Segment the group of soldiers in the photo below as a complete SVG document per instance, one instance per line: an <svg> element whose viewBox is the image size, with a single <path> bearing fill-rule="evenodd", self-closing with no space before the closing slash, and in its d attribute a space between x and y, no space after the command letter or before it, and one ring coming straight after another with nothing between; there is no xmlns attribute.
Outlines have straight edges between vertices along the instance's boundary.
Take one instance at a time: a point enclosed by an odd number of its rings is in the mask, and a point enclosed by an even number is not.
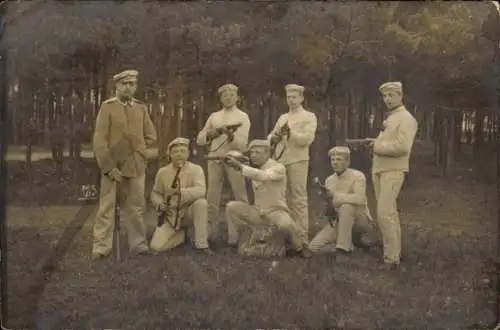
<svg viewBox="0 0 500 330"><path fill-rule="evenodd" d="M367 204L365 174L350 167L350 149L346 146L336 146L328 151L334 173L325 180L327 195L337 214L336 224L328 224L309 241L308 187L309 149L315 138L317 127L317 115L303 107L304 87L295 84L285 85L286 99L290 110L280 116L270 134L265 138L248 141L251 123L248 114L237 107L238 87L232 84L223 85L217 90L223 109L211 113L196 139L197 146L208 148L207 161L207 179L201 166L190 161L190 139L177 137L166 147L170 163L157 171L149 200L161 217L152 239L148 242L145 221L145 171L148 159L147 149L156 143L157 136L146 105L133 97L137 87L138 71L128 70L115 75L116 96L103 102L97 117L94 138L95 155L102 174L99 206L95 221L93 239L93 259L105 257L111 253L114 228L114 213L117 188L120 193L121 216L127 232L129 250L141 254L169 250L185 242L187 229L194 227L194 248L213 255L215 242L223 230L227 230L227 246L238 247L242 227L274 226L287 233L287 248L305 259L329 249L346 256L357 247L371 245L364 238L371 236L372 220ZM383 247L383 266L397 270L401 257L401 233L396 201L409 167L409 158L418 127L417 122L403 104L402 83L388 82L378 87L387 108L387 116L383 123L384 128L376 138L366 138L360 143L372 153L372 176L377 204L377 221ZM234 197L226 206L224 212L227 228L221 228L220 201L225 176L227 177Z"/></svg>

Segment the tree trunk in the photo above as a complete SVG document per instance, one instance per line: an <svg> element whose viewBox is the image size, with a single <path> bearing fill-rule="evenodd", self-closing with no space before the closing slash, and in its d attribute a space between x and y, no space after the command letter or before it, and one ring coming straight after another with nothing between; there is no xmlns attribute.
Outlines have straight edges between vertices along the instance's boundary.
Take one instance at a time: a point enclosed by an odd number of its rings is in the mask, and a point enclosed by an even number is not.
<svg viewBox="0 0 500 330"><path fill-rule="evenodd" d="M462 131L463 117L463 113L462 111L458 111L454 113L454 137L453 146L454 144L453 153L453 160L458 160L459 156L461 152L462 140Z"/></svg>
<svg viewBox="0 0 500 330"><path fill-rule="evenodd" d="M474 135L474 155L475 157L479 156L479 152L481 148L484 141L484 123L485 113L482 111L476 111L475 114Z"/></svg>

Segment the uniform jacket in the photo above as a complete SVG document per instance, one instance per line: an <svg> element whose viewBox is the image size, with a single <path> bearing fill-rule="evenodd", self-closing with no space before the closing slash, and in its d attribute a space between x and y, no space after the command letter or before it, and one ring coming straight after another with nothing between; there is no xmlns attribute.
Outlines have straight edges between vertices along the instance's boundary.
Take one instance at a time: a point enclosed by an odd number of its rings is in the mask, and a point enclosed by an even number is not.
<svg viewBox="0 0 500 330"><path fill-rule="evenodd" d="M340 175L336 173L329 176L325 181L326 188L334 194L334 200L337 210L343 204L352 204L359 212L364 213L371 219L371 215L368 208L366 193L366 177L362 172L354 169L348 168Z"/></svg>
<svg viewBox="0 0 500 330"><path fill-rule="evenodd" d="M272 131L267 137L269 141L275 132L279 130L285 123L288 123L290 130L290 137L285 143L286 147L281 157L278 161L286 165L295 163L301 161L309 160L309 147L314 141L317 128L317 118L315 114L302 108L295 112L289 112L281 115L278 119ZM278 153L281 147L278 147ZM286 140L286 136L282 138Z"/></svg>
<svg viewBox="0 0 500 330"><path fill-rule="evenodd" d="M124 104L114 97L103 102L97 115L93 143L94 151L98 165L105 174L114 168L118 168L125 177L137 177L145 174L145 170L147 165L147 147L153 146L156 142L156 131L148 112L147 107L144 103L138 100L134 99L128 104Z"/></svg>
<svg viewBox="0 0 500 330"><path fill-rule="evenodd" d="M380 132L373 145L373 160L372 173L378 173L388 171L409 171L409 162L411 151L418 128L418 123L411 113L403 106L401 106L390 113L383 124L384 130Z"/></svg>
<svg viewBox="0 0 500 330"><path fill-rule="evenodd" d="M206 192L205 176L202 167L191 162L187 161L182 168L179 175L180 189L180 201L181 207L189 206L191 203L200 198L205 198ZM156 175L154 185L151 194L151 201L155 208L156 208L166 200L164 193L168 187L171 187L177 169L171 164L169 164L159 169ZM171 200L170 206L176 207L179 196L174 195Z"/></svg>
<svg viewBox="0 0 500 330"><path fill-rule="evenodd" d="M284 165L272 159L270 159L259 169L248 166L242 166L242 175L251 179L255 198L255 206L259 211L261 215L266 215L273 211L280 210L287 211L289 210L286 202L286 170Z"/></svg>
<svg viewBox="0 0 500 330"><path fill-rule="evenodd" d="M247 147L250 128L251 124L248 114L239 109L227 110L224 109L211 113L204 126L197 136L197 145L202 146L209 145L209 156L217 156L226 155L228 151L233 150L245 152ZM235 132L233 142L227 142L227 136L224 134L211 141L207 141L207 132L212 129L215 129L224 125L229 125L240 123L242 124Z"/></svg>

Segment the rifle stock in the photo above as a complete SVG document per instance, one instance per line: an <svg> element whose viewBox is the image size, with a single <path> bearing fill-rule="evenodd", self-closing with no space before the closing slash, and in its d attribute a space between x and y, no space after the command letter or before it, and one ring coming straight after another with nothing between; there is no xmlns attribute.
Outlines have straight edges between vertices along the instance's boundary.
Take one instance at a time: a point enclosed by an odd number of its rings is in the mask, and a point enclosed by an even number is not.
<svg viewBox="0 0 500 330"><path fill-rule="evenodd" d="M168 208L169 207L172 196L168 196L166 200L166 206L167 210L162 211L158 212L158 219L157 217L158 222L157 226L160 227L164 224ZM182 167L178 167L175 175L173 180L171 184L171 188L176 188L176 186Z"/></svg>
<svg viewBox="0 0 500 330"><path fill-rule="evenodd" d="M316 176L313 180L313 181L320 190L322 196L326 205L325 207L324 214L327 218L327 219L329 223L333 228L338 219L338 215L333 204L331 200L328 196L328 188L321 183L319 179Z"/></svg>
<svg viewBox="0 0 500 330"><path fill-rule="evenodd" d="M376 139L370 138L366 138L362 139L345 139L345 141L344 142L349 145L365 145L370 143L374 141Z"/></svg>

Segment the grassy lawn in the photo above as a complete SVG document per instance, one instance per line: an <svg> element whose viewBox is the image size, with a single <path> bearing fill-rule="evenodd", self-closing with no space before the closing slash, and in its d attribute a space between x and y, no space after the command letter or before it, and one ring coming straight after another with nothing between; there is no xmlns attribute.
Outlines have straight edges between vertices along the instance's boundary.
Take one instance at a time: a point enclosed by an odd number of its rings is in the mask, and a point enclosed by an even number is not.
<svg viewBox="0 0 500 330"><path fill-rule="evenodd" d="M348 258L336 259L331 255L321 255L309 260L290 258L280 260L274 268L269 260L245 259L222 247L213 258L199 255L186 245L166 255L136 257L125 253L123 262L117 263L112 259L96 262L90 262L92 215L96 205L79 206L57 187L70 186L68 180L53 185L49 204L49 191L42 182L30 190L28 184L19 179L9 186L9 278L10 328L30 328L49 329L121 328L125 329L195 328L272 328L417 329L451 329L478 328L494 322L496 303L495 298L496 274L490 259L496 252L497 198L494 185L475 181L472 172L464 170L446 181L421 171L419 176L404 188L399 202L403 236L404 272L383 271L379 267L379 252L357 252ZM40 260L59 244L64 232L77 231L78 223L84 226L70 242L67 252L53 272L40 271ZM322 202L312 193L311 202L311 235L315 234L325 223L321 216ZM23 191L36 196L31 205L24 198ZM152 231L154 226L154 217L150 212L147 218ZM38 171L49 178L51 172L47 169ZM43 204L35 199L45 197Z"/></svg>

